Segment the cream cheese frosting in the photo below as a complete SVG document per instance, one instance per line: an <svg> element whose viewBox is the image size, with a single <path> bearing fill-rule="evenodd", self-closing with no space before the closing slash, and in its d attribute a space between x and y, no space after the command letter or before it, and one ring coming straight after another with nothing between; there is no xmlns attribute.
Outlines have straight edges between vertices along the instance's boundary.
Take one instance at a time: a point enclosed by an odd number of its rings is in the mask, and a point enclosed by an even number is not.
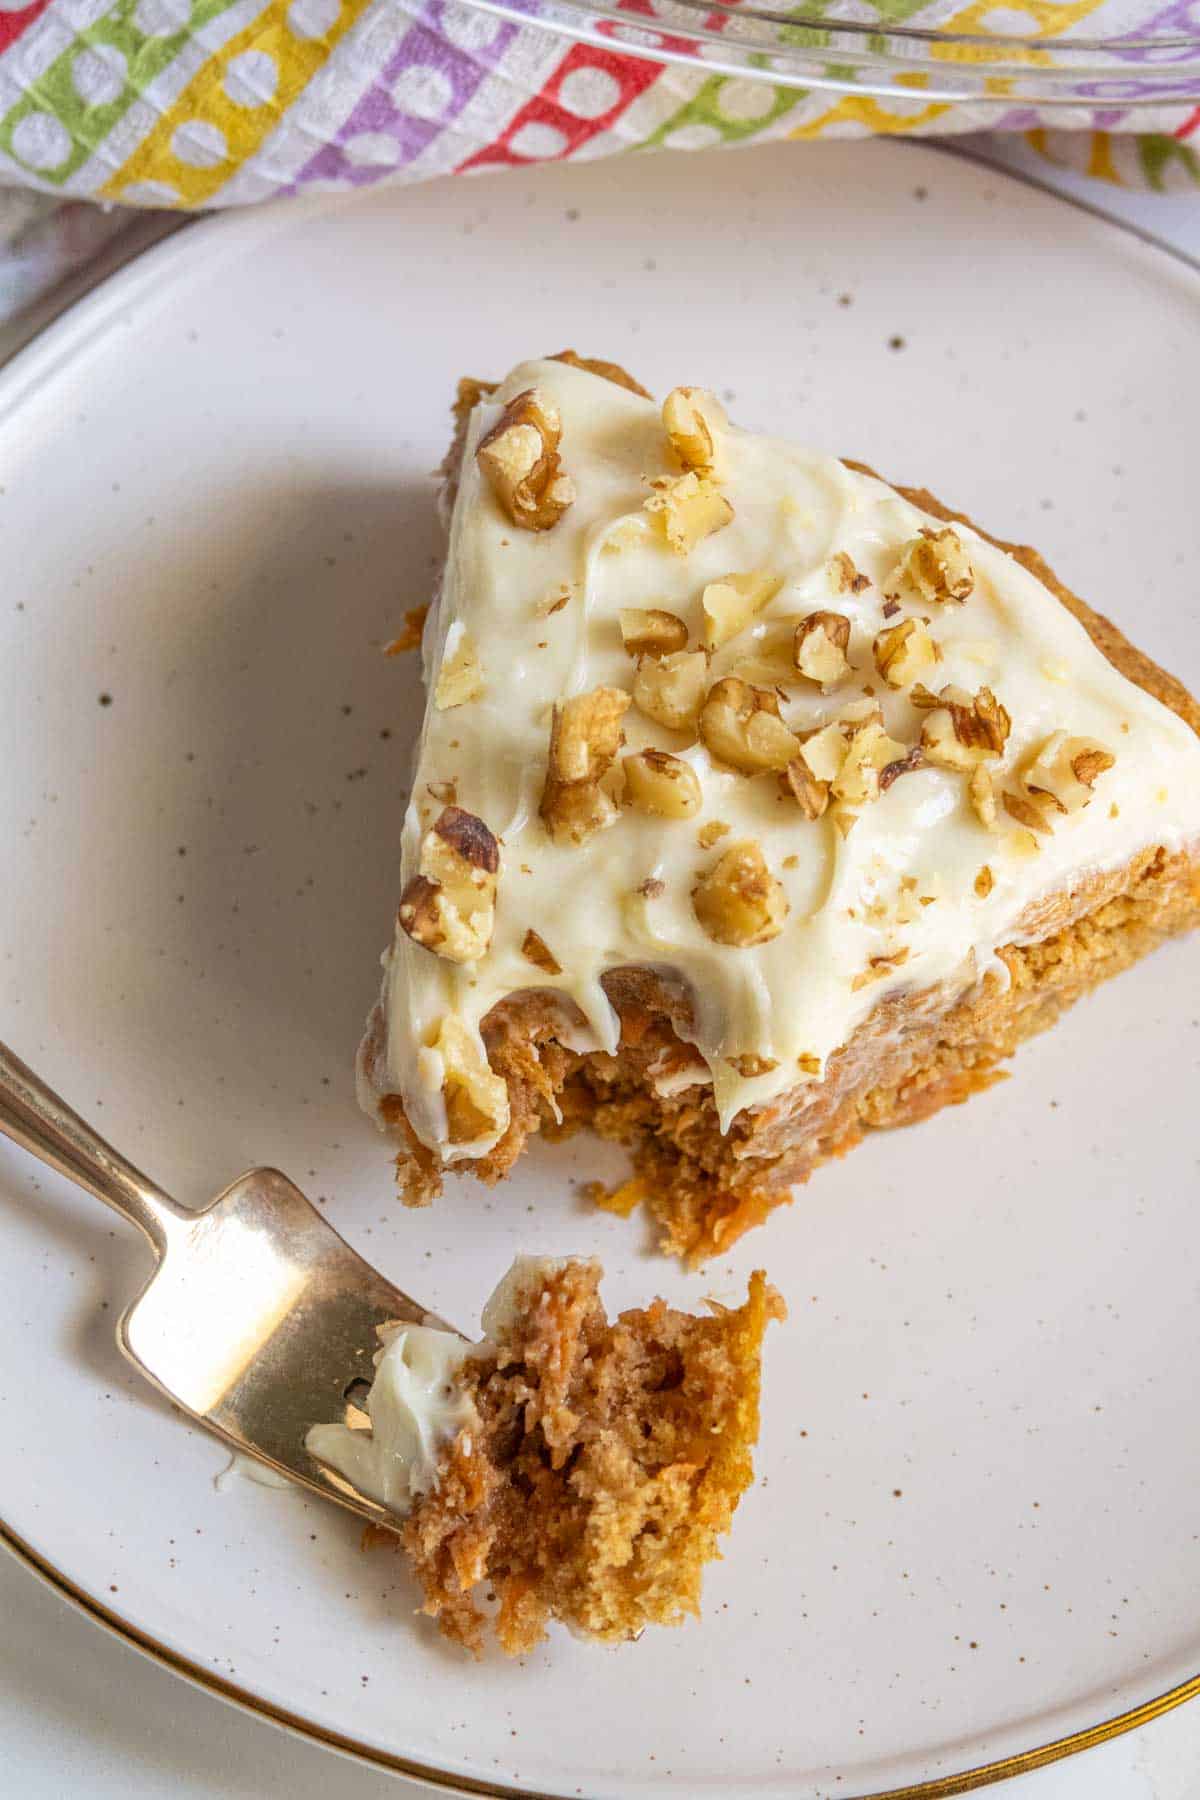
<svg viewBox="0 0 1200 1800"><path fill-rule="evenodd" d="M657 404L585 370L548 359L519 365L471 417L440 599L427 624L424 651L431 695L402 834L402 878L416 877L432 825L448 800L485 823L498 842L494 910L473 960L450 960L398 928L384 960L384 1035L359 1063L364 1104L398 1092L415 1135L448 1163L485 1155L508 1125L503 1083L489 1077L479 1024L498 1001L526 988L555 992L578 1008L573 1045L615 1051L620 1026L601 979L620 967L648 967L683 982L693 1007L696 1066L671 1080L711 1080L723 1131L737 1114L805 1081L820 1083L827 1060L890 993L937 986L966 992L1013 941L1036 900L1157 845L1173 852L1200 837L1200 742L1181 720L1111 666L1076 619L1030 571L965 525L953 529L970 570L966 598L936 598L900 578L909 546L946 527L881 481L830 456L720 422L715 486L731 516L682 555L663 530L662 496L682 472ZM619 626L623 608L664 609L685 624L691 651L706 640L705 590L729 576L765 576L772 592L742 629L708 655L704 686L731 675L777 696L780 719L803 743L825 726L879 709L884 733L904 756L947 714L929 708L946 687L967 699L989 689L1008 717L1002 749L987 760L995 811L973 797L968 772L937 765L904 772L866 805L834 805L810 819L772 773L747 775L718 759L693 730L670 731L632 703L623 714L624 754L659 749L688 765L700 803L688 817L658 817L626 802L583 842L556 841L540 816L553 708L600 687L633 693L637 671ZM531 388L561 416L561 462L574 494L549 530L514 526L473 454L511 401ZM716 942L696 891L732 845L756 845L787 916L769 942ZM1083 805L1049 806L1047 829L1028 829L1021 816L1039 755L1051 762L1061 735L1097 749ZM845 677L821 686L796 668L795 625L817 611L848 620ZM939 659L913 683L893 689L880 672L875 640L904 619L925 623ZM447 1080L466 1071L484 1099L474 1132L454 1131L446 1109ZM530 932L550 955L530 961Z"/></svg>
<svg viewBox="0 0 1200 1800"><path fill-rule="evenodd" d="M416 1499L435 1487L441 1453L462 1431L476 1424L474 1406L455 1380L472 1347L454 1332L431 1326L398 1326L377 1354L374 1378L364 1405L370 1428L353 1427L343 1423L320 1423L309 1429L305 1442L311 1454L346 1477L358 1490L402 1518Z"/></svg>
<svg viewBox="0 0 1200 1800"><path fill-rule="evenodd" d="M441 1455L460 1433L479 1427L474 1404L457 1379L469 1355L494 1351L532 1307L548 1279L566 1268L568 1259L518 1255L485 1304L480 1318L484 1337L476 1346L443 1327L404 1325L389 1329L376 1357L374 1378L363 1405L367 1424L323 1423L310 1427L305 1442L311 1454L347 1478L358 1490L403 1518L437 1483Z"/></svg>

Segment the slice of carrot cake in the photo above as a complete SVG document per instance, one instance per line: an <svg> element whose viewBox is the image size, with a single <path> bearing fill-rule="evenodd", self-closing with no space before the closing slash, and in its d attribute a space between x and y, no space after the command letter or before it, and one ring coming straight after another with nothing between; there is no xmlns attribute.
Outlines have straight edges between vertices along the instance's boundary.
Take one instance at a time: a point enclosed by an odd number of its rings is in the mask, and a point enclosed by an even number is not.
<svg viewBox="0 0 1200 1800"><path fill-rule="evenodd" d="M587 1125L634 1147L637 1176L611 1203L647 1207L667 1248L695 1260L725 1246L867 1128L911 1123L990 1084L1000 1061L1099 981L1200 919L1200 711L1188 693L1059 582L1034 551L994 541L923 491L893 488L861 466L736 428L706 391L679 387L659 406L614 368L567 356L522 364L496 388L464 382L447 478L453 504L446 575L424 639L430 698L403 835L403 890L382 992L359 1058L362 1099L399 1146L400 1187L411 1201L427 1200L451 1166L494 1180L508 1171L531 1132Z"/></svg>
<svg viewBox="0 0 1200 1800"><path fill-rule="evenodd" d="M504 1652L515 1656L535 1646L552 1618L585 1636L614 1641L634 1637L648 1624L677 1624L699 1611L701 1576L753 1475L751 1450L757 1438L762 1337L769 1320L784 1316L783 1304L759 1272L752 1276L747 1301L735 1310L710 1302L710 1317L672 1311L662 1300L609 1321L599 1296L600 1266L592 1261L521 1258L483 1309L484 1342L473 1346L442 1329L400 1326L381 1351L361 1430L342 1424L317 1426L308 1434L309 1451L405 1519L400 1540L424 1590L424 1607L447 1635L479 1653L490 1621Z"/></svg>

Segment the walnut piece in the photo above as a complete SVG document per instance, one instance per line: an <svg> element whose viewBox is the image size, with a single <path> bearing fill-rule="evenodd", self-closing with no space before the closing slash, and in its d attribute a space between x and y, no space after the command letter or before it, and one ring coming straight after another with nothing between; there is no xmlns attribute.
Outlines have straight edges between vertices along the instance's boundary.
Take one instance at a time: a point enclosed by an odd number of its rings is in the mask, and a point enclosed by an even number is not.
<svg viewBox="0 0 1200 1800"><path fill-rule="evenodd" d="M460 620L450 625L434 690L434 704L437 710L447 710L477 699L484 690L483 674L473 639Z"/></svg>
<svg viewBox="0 0 1200 1800"><path fill-rule="evenodd" d="M847 737L839 722L835 721L803 738L801 755L808 768L817 779L828 783L838 775L846 759L848 744Z"/></svg>
<svg viewBox="0 0 1200 1800"><path fill-rule="evenodd" d="M728 834L731 828L728 823L720 820L713 820L702 826L697 835L697 840L701 848L707 849L712 847L720 838Z"/></svg>
<svg viewBox="0 0 1200 1800"><path fill-rule="evenodd" d="M685 556L704 538L728 525L734 516L733 507L708 478L689 472L681 476L656 478L652 485L654 490L645 503L645 511L659 522L669 545L676 554Z"/></svg>
<svg viewBox="0 0 1200 1800"><path fill-rule="evenodd" d="M639 664L633 687L633 701L640 711L657 723L677 732L695 728L705 693L708 676L707 659L702 651L680 651L657 658L645 657Z"/></svg>
<svg viewBox="0 0 1200 1800"><path fill-rule="evenodd" d="M917 536L905 544L895 567L884 584L885 597L890 601L906 601L917 604L964 602L973 590L975 578L973 569L961 539L950 526L937 530L922 526Z"/></svg>
<svg viewBox="0 0 1200 1800"><path fill-rule="evenodd" d="M912 698L926 713L920 742L928 760L936 766L967 773L986 759L998 756L1003 752L1011 730L1011 718L989 688L983 687L972 697L964 689L945 687L930 710L928 690L915 689Z"/></svg>
<svg viewBox="0 0 1200 1800"><path fill-rule="evenodd" d="M749 840L730 846L710 869L700 876L692 892L693 908L703 929L715 941L737 947L750 947L770 941L781 931L789 909L782 885L770 872L758 844Z"/></svg>
<svg viewBox="0 0 1200 1800"><path fill-rule="evenodd" d="M547 770L539 812L555 843L577 845L617 818L618 806L602 784L622 743L621 720L630 703L630 696L620 689L601 687L569 699L553 708Z"/></svg>
<svg viewBox="0 0 1200 1800"><path fill-rule="evenodd" d="M890 738L877 718L871 716L853 730L841 768L831 782L831 792L834 798L850 806L868 804L877 799L881 791L881 775L888 766L904 759L908 753L906 746Z"/></svg>
<svg viewBox="0 0 1200 1800"><path fill-rule="evenodd" d="M624 648L630 655L658 657L686 649L688 635L686 624L675 613L662 609L623 608L619 613L619 624Z"/></svg>
<svg viewBox="0 0 1200 1800"><path fill-rule="evenodd" d="M901 689L909 686L934 666L939 658L937 648L924 622L920 619L908 618L877 635L873 644L874 660L879 673L890 688Z"/></svg>
<svg viewBox="0 0 1200 1800"><path fill-rule="evenodd" d="M1115 757L1095 740L1070 736L1063 730L1053 734L1023 770L1022 782L1029 793L1049 801L1060 813L1069 814L1084 809L1092 800L1095 781L1115 764Z"/></svg>
<svg viewBox="0 0 1200 1800"><path fill-rule="evenodd" d="M668 394L662 409L663 424L671 446L685 471L692 471L703 476L714 476L718 470L720 433L728 422L721 404L712 393L702 388L677 387Z"/></svg>
<svg viewBox="0 0 1200 1800"><path fill-rule="evenodd" d="M448 1015L442 1022L434 1048L442 1060L442 1095L446 1113L448 1138L453 1145L461 1145L498 1137L508 1128L510 1114L507 1086L491 1069L478 1039L460 1020Z"/></svg>
<svg viewBox="0 0 1200 1800"><path fill-rule="evenodd" d="M694 769L685 761L660 749L647 749L623 757L626 799L635 810L668 818L680 819L693 817L700 811L703 797L700 783Z"/></svg>
<svg viewBox="0 0 1200 1800"><path fill-rule="evenodd" d="M1002 796L1005 812L1027 831L1036 834L1049 834L1053 828L1047 818L1041 802L1031 795L1006 790ZM1053 803L1047 799L1046 805Z"/></svg>
<svg viewBox="0 0 1200 1800"><path fill-rule="evenodd" d="M892 952L871 956L868 960L868 967L851 980L851 991L857 991L877 981L885 978L908 960L909 952L908 947L902 947Z"/></svg>
<svg viewBox="0 0 1200 1800"><path fill-rule="evenodd" d="M521 948L521 954L530 963L549 974L557 975L562 972L561 967L539 934L531 928L526 931Z"/></svg>
<svg viewBox="0 0 1200 1800"><path fill-rule="evenodd" d="M606 380L646 399L652 398L648 390L618 364L602 359L581 357L572 349L567 349L548 359L572 366Z"/></svg>
<svg viewBox="0 0 1200 1800"><path fill-rule="evenodd" d="M793 758L779 776L781 792L795 800L803 816L809 820L816 820L823 816L829 804L830 790L828 781L819 779L813 775L802 754Z"/></svg>
<svg viewBox="0 0 1200 1800"><path fill-rule="evenodd" d="M497 841L483 821L458 806L447 806L421 841L419 872L405 886L398 909L398 924L413 940L442 958L458 963L473 962L486 953L494 931L499 851Z"/></svg>
<svg viewBox="0 0 1200 1800"><path fill-rule="evenodd" d="M558 613L569 604L574 592L573 583L563 581L540 599L533 608L534 616L540 619L545 619Z"/></svg>
<svg viewBox="0 0 1200 1800"><path fill-rule="evenodd" d="M978 765L971 774L968 786L970 802L981 824L987 829L994 829L998 818L998 805L995 782L992 773L983 765Z"/></svg>
<svg viewBox="0 0 1200 1800"><path fill-rule="evenodd" d="M703 645L711 653L736 637L769 602L782 586L782 579L769 570L761 569L726 575L702 589L701 603L705 624Z"/></svg>
<svg viewBox="0 0 1200 1800"><path fill-rule="evenodd" d="M793 649L793 661L799 674L826 691L836 685L852 671L846 652L850 635L850 620L843 615L828 611L816 611L799 621L795 629Z"/></svg>
<svg viewBox="0 0 1200 1800"><path fill-rule="evenodd" d="M774 690L752 686L736 677L726 677L714 683L705 700L699 718L699 737L714 758L744 774L783 770L800 751L800 741L779 716L779 702Z"/></svg>
<svg viewBox="0 0 1200 1800"><path fill-rule="evenodd" d="M725 1059L741 1078L747 1080L755 1079L771 1072L779 1066L777 1060L762 1055L758 1053L749 1052L732 1055Z"/></svg>
<svg viewBox="0 0 1200 1800"><path fill-rule="evenodd" d="M869 578L860 572L847 552L836 552L829 560L828 569L830 580L835 592L859 593L869 585Z"/></svg>
<svg viewBox="0 0 1200 1800"><path fill-rule="evenodd" d="M561 419L553 402L536 387L518 394L476 447L476 460L510 522L523 529L542 532L554 526L575 498L575 486L560 464Z"/></svg>
<svg viewBox="0 0 1200 1800"><path fill-rule="evenodd" d="M886 792L901 775L924 769L927 765L921 746L918 744L913 746L901 757L886 764L879 772L879 787L881 792Z"/></svg>

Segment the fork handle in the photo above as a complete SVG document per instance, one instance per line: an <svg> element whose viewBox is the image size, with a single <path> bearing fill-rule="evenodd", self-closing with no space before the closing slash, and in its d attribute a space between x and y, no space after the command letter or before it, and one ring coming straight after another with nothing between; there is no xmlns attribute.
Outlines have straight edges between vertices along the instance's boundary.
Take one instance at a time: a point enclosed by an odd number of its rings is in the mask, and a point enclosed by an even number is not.
<svg viewBox="0 0 1200 1800"><path fill-rule="evenodd" d="M38 1077L27 1065L0 1041L0 1131L24 1149L97 1197L141 1229L161 1258L172 1235L195 1217L179 1206L114 1149Z"/></svg>

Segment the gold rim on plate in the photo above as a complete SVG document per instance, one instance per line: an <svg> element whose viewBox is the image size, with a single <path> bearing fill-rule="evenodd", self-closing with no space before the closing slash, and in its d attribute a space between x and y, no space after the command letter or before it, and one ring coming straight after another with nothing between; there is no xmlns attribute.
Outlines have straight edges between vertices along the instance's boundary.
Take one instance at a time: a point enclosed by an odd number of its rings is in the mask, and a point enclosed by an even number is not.
<svg viewBox="0 0 1200 1800"><path fill-rule="evenodd" d="M129 1623L47 1561L0 1519L0 1544L36 1576L90 1619L148 1658L218 1698L309 1741L381 1769L421 1780L450 1794L487 1797L491 1800L562 1800L546 1790L497 1784L467 1776L456 1776L420 1762L380 1750L344 1734L324 1728L217 1675ZM1199 1673L1141 1705L1096 1724L1022 1752L943 1777L856 1796L846 1796L846 1800L942 1800L1021 1775L1117 1738L1200 1696Z"/></svg>
<svg viewBox="0 0 1200 1800"><path fill-rule="evenodd" d="M449 1794L484 1797L488 1800L562 1800L546 1790L496 1783L446 1771L366 1744L362 1741L324 1727L218 1675L145 1632L121 1616L47 1560L0 1516L0 1545L59 1596L119 1640L200 1689L302 1739L380 1769L422 1781ZM1102 1721L1026 1750L941 1777L904 1786L845 1796L845 1800L945 1800L1021 1775L1103 1744L1150 1723L1200 1695L1199 1672L1151 1699ZM947 143L898 139L895 148L931 150L985 167L998 178L1034 188L1151 246L1195 274L1200 273L1200 261L1150 233L1024 171L1010 169ZM29 333L22 333L15 347L23 349L85 298L72 290L65 306L49 299ZM135 256L137 267L156 260L172 247L169 240ZM177 240L192 236L192 228L169 234ZM100 286L124 264L106 268ZM202 230L220 229L220 221L210 220Z"/></svg>

